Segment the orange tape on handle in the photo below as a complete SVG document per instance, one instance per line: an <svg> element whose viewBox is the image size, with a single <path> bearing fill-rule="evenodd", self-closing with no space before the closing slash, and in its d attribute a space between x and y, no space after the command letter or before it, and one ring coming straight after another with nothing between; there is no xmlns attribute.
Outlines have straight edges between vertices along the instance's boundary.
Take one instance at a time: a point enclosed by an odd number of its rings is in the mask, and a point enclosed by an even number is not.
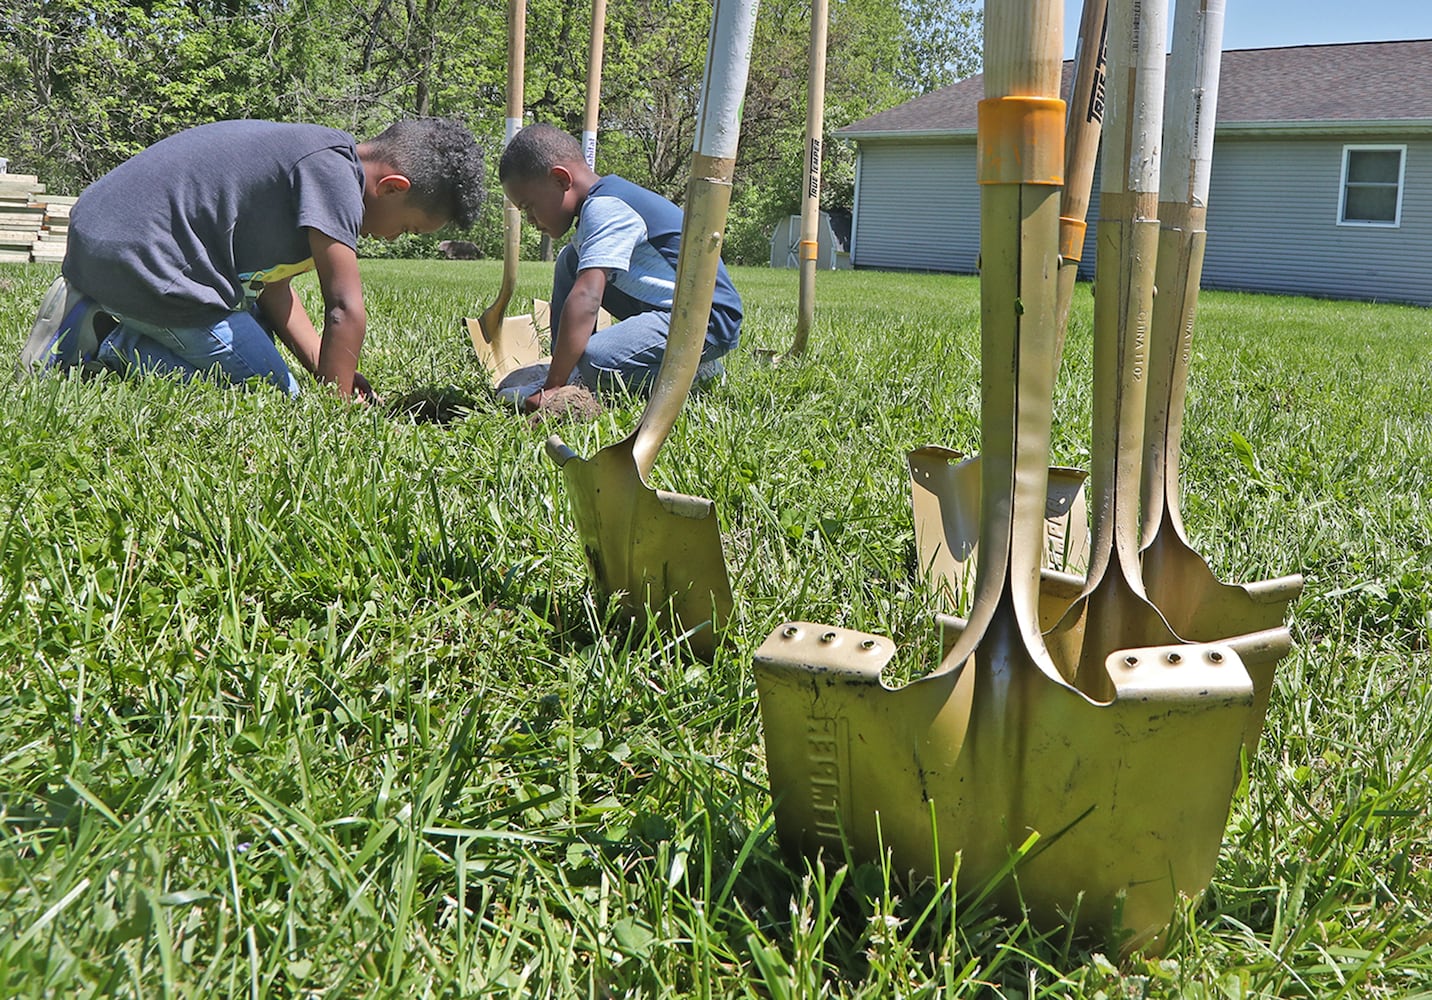
<svg viewBox="0 0 1432 1000"><path fill-rule="evenodd" d="M983 99L978 106L977 155L979 184L1026 184L1058 186L1063 184L1064 153L1065 102L1052 98L1015 96Z"/></svg>
<svg viewBox="0 0 1432 1000"><path fill-rule="evenodd" d="M818 241L814 241L800 240L800 260L814 260L818 259Z"/></svg>
<svg viewBox="0 0 1432 1000"><path fill-rule="evenodd" d="M1087 224L1084 220L1067 216L1061 216L1059 220L1060 226L1060 255L1063 259L1071 261L1080 261L1082 257L1082 250L1085 240Z"/></svg>

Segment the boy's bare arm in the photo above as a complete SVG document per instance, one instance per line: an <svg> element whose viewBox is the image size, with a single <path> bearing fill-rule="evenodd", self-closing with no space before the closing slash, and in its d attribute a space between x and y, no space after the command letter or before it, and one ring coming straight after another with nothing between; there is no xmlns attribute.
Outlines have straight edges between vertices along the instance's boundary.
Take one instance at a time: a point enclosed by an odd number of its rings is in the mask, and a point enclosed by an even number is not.
<svg viewBox="0 0 1432 1000"><path fill-rule="evenodd" d="M606 272L598 267L579 272L563 305L554 346L554 352L544 390L566 385L594 330L606 286Z"/></svg>
<svg viewBox="0 0 1432 1000"><path fill-rule="evenodd" d="M258 297L259 307L272 326L276 334L310 374L316 372L319 358L320 338L288 278L277 282L268 283Z"/></svg>
<svg viewBox="0 0 1432 1000"><path fill-rule="evenodd" d="M341 397L348 398L353 392L358 358L366 332L366 314L356 253L353 249L313 229L308 229L309 240L324 302L324 320L317 366L314 373L319 380L336 386Z"/></svg>

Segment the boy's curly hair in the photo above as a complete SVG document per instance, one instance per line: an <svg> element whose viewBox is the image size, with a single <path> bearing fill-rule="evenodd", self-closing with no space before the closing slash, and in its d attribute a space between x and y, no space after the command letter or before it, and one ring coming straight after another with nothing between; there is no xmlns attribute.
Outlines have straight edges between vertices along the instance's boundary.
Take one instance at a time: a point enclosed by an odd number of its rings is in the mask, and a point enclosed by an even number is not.
<svg viewBox="0 0 1432 1000"><path fill-rule="evenodd" d="M409 178L411 197L428 213L446 218L460 228L469 228L475 222L485 196L483 159L481 151L471 132L459 121L449 118L426 117L396 121L367 143L378 157Z"/></svg>
<svg viewBox="0 0 1432 1000"><path fill-rule="evenodd" d="M550 124L534 123L518 131L505 148L499 163L499 179L501 183L532 180L546 175L553 166L585 162L580 144L572 135Z"/></svg>

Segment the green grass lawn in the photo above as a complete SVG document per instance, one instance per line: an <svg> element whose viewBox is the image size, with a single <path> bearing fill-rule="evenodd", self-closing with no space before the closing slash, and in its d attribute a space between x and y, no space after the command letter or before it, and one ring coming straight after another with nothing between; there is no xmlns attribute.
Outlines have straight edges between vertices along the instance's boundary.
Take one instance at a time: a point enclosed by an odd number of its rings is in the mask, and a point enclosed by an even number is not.
<svg viewBox="0 0 1432 1000"><path fill-rule="evenodd" d="M622 631L592 596L559 471L543 455L544 436L491 400L457 319L485 307L498 287L496 262L365 261L370 329L361 369L387 398L435 391L471 403L465 420L427 424L309 392L299 399L158 380L0 380L0 993L9 996L583 996L1432 997L1432 654L1432 312L1418 308L1209 293L1202 297L1184 441L1184 512L1194 544L1225 580L1306 573L1261 745L1235 802L1211 889L1177 916L1165 955L1118 964L1103 945L1005 918L929 885L908 892L878 868L791 867L773 830L750 654L777 624L799 618L892 635L902 646L897 675L915 677L938 662L937 599L913 575L906 449L929 442L978 451L978 281L964 276L822 273L811 354L799 364L760 366L751 349L786 347L794 330L796 273L735 268L749 316L725 383L694 394L654 468L655 484L715 501L737 603L726 647L709 666L660 636ZM1081 287L1055 400L1054 461L1088 468L1091 303ZM53 266L0 265L0 356L17 354ZM562 435L581 456L621 439L640 413L627 403ZM547 267L523 264L520 295L546 294Z"/></svg>

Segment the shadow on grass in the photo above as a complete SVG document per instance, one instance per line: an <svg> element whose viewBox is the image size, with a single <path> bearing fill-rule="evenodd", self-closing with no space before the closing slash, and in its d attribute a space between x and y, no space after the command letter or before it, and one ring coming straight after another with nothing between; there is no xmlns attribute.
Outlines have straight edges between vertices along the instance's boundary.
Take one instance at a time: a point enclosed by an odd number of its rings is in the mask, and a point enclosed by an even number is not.
<svg viewBox="0 0 1432 1000"><path fill-rule="evenodd" d="M462 388L450 385L430 385L418 387L386 403L386 412L394 418L407 418L416 423L445 425L462 420L469 416L479 405L475 396Z"/></svg>

